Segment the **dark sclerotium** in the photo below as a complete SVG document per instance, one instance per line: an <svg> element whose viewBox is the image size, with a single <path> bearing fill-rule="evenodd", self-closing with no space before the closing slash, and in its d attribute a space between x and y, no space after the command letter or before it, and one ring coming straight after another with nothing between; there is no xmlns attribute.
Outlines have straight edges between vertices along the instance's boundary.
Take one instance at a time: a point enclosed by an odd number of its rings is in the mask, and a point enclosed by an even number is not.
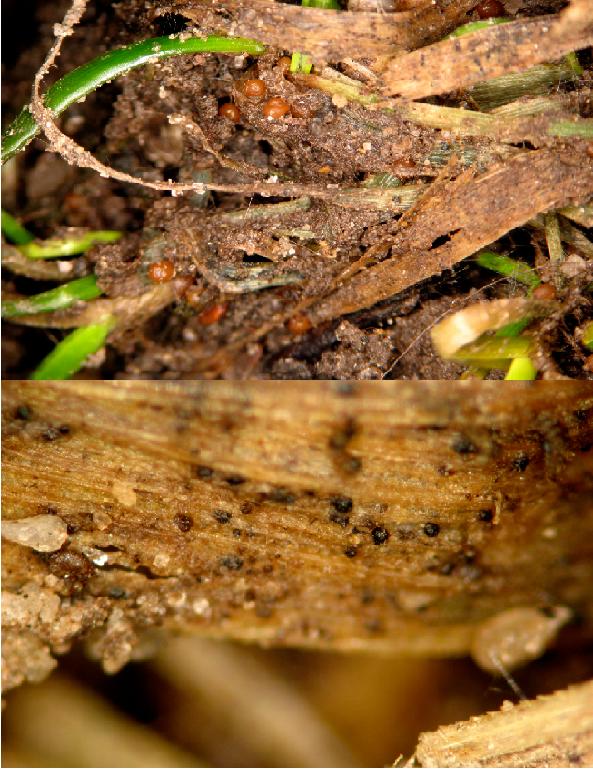
<svg viewBox="0 0 593 770"><path fill-rule="evenodd" d="M19 405L16 410L16 418L23 421L27 421L31 419L31 412L30 408L26 405Z"/></svg>
<svg viewBox="0 0 593 770"><path fill-rule="evenodd" d="M221 524L225 524L229 522L232 518L232 513L228 511L220 509L218 509L213 512L213 516L217 522Z"/></svg>
<svg viewBox="0 0 593 770"><path fill-rule="evenodd" d="M348 419L341 428L336 431L330 438L329 443L330 448L336 450L343 450L356 433L356 427L353 419Z"/></svg>
<svg viewBox="0 0 593 770"><path fill-rule="evenodd" d="M244 483L245 483L245 478L242 476L238 474L234 474L225 478L225 480L228 484L233 485L240 485Z"/></svg>
<svg viewBox="0 0 593 770"><path fill-rule="evenodd" d="M339 382L334 385L335 392L342 396L352 396L356 393L356 389L353 383L349 382Z"/></svg>
<svg viewBox="0 0 593 770"><path fill-rule="evenodd" d="M269 493L269 500L279 503L283 503L289 505L295 503L295 496L286 489L282 488L278 488L273 490Z"/></svg>
<svg viewBox="0 0 593 770"><path fill-rule="evenodd" d="M381 620L377 618L374 618L369 620L364 623L364 628L370 633L379 633L382 631L383 627Z"/></svg>
<svg viewBox="0 0 593 770"><path fill-rule="evenodd" d="M234 554L230 554L221 558L220 564L227 569L233 571L237 571L241 569L244 563L242 558Z"/></svg>
<svg viewBox="0 0 593 770"><path fill-rule="evenodd" d="M463 435L459 435L454 438L451 445L452 449L459 454L464 455L474 453L478 450L477 449L474 443L467 437Z"/></svg>
<svg viewBox="0 0 593 770"><path fill-rule="evenodd" d="M437 469L437 473L441 476L447 477L448 476L454 475L454 470L449 467L450 466L444 465L440 465Z"/></svg>
<svg viewBox="0 0 593 770"><path fill-rule="evenodd" d="M346 514L351 513L353 505L352 499L346 497L336 496L332 497L330 501L332 506L337 513Z"/></svg>
<svg viewBox="0 0 593 770"><path fill-rule="evenodd" d="M195 475L199 478L205 479L213 477L213 469L209 467L201 465L197 465L194 469Z"/></svg>
<svg viewBox="0 0 593 770"><path fill-rule="evenodd" d="M525 471L529 464L530 458L524 453L519 453L512 461L512 466L513 470L521 472Z"/></svg>
<svg viewBox="0 0 593 770"><path fill-rule="evenodd" d="M424 525L423 530L425 535L429 537L435 537L439 534L440 530L440 526L435 523L429 522Z"/></svg>
<svg viewBox="0 0 593 770"><path fill-rule="evenodd" d="M48 442L52 442L57 440L69 434L70 430L69 426L65 425L61 425L56 427L52 426L49 427L41 433L41 438Z"/></svg>
<svg viewBox="0 0 593 770"><path fill-rule="evenodd" d="M358 473L362 468L362 460L359 458L351 456L345 453L344 458L341 464L341 467L344 473L351 474Z"/></svg>
<svg viewBox="0 0 593 770"><path fill-rule="evenodd" d="M178 529L182 532L188 532L193 526L193 521L192 517L184 514L176 514L173 520Z"/></svg>
<svg viewBox="0 0 593 770"><path fill-rule="evenodd" d="M347 528L349 524L350 518L348 514L342 513L338 511L331 511L329 515L329 521L342 527Z"/></svg>
<svg viewBox="0 0 593 770"><path fill-rule="evenodd" d="M357 555L358 549L354 546L348 546L344 551L344 555L348 557L349 558L353 558Z"/></svg>
<svg viewBox="0 0 593 770"><path fill-rule="evenodd" d="M389 538L389 533L383 526L377 526L373 528L371 533L374 545L381 545L385 543Z"/></svg>
<svg viewBox="0 0 593 770"><path fill-rule="evenodd" d="M488 509L483 509L478 514L478 520L482 522L489 523L493 521L494 516L493 511Z"/></svg>
<svg viewBox="0 0 593 770"><path fill-rule="evenodd" d="M367 588L363 588L361 595L361 603L364 605L368 605L373 603L375 599L375 595L371 590Z"/></svg>

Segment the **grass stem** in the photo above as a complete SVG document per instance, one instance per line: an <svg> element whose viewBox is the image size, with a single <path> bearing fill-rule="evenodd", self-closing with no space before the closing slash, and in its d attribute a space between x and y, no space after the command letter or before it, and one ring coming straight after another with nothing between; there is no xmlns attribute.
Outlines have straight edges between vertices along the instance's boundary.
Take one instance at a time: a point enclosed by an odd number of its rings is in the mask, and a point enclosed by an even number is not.
<svg viewBox="0 0 593 770"><path fill-rule="evenodd" d="M215 53L244 54L260 55L265 51L265 46L254 40L235 37L210 36L205 38L191 37L186 39L164 36L149 39L108 52L71 71L51 86L44 97L45 106L57 115L101 86L139 66L160 59L183 54L210 52ZM25 148L38 132L39 128L27 105L4 133L2 141L2 163Z"/></svg>
<svg viewBox="0 0 593 770"><path fill-rule="evenodd" d="M28 297L11 300L3 300L1 306L1 317L7 318L50 312L67 308L77 301L88 301L98 297L103 293L97 285L95 274L68 282L48 291Z"/></svg>
<svg viewBox="0 0 593 770"><path fill-rule="evenodd" d="M104 346L107 335L114 328L115 322L111 316L99 323L79 328L69 334L53 349L32 374L30 380L63 380L69 378L82 367L89 356L95 353Z"/></svg>

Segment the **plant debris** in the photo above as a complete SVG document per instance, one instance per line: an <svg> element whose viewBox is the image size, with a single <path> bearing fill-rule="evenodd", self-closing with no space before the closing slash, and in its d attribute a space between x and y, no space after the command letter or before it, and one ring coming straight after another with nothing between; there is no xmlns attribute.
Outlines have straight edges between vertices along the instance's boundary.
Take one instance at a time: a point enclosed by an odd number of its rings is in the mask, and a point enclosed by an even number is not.
<svg viewBox="0 0 593 770"><path fill-rule="evenodd" d="M7 71L8 114L18 113L37 68L31 111L45 134L4 166L5 204L12 215L12 231L23 223L37 239L56 242L73 227L81 241L95 230L123 232L117 243L92 243L84 255L40 265L19 252L16 242L3 244L4 289L12 299L41 294L62 281L94 274L103 296L64 309L19 316L4 325L6 375L28 376L64 329L91 325L110 315L116 320L104 351L86 359L82 376L106 378L457 378L464 367L442 361L430 342L430 329L443 318L481 301L528 301L531 288L511 272L498 277L474 260L483 247L522 265L522 271L555 291L555 300L530 325L531 356L539 376L592 378L582 331L592 316L593 106L591 96L593 26L586 0L572 0L565 8L550 2L503 3L505 23L471 27L486 12L473 0L399 2L382 11L352 2L333 10L262 0L179 0L152 4L124 0L104 13L78 0L59 26L41 25L38 43ZM266 49L262 55L201 53L150 61L55 117L42 102L46 74L59 53L59 70L48 83L106 51L161 36L227 35L255 39ZM67 160L48 164L45 148Z"/></svg>

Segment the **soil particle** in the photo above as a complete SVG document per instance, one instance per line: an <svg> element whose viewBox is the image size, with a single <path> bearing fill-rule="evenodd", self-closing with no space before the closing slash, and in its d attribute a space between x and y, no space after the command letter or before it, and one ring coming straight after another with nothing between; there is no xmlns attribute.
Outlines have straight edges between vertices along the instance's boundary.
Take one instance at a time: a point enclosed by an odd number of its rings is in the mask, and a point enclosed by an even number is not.
<svg viewBox="0 0 593 770"><path fill-rule="evenodd" d="M2 691L5 691L17 686L26 681L33 683L43 681L57 665L57 661L52 657L49 645L44 643L33 633L25 629L12 630L7 628L3 633Z"/></svg>
<svg viewBox="0 0 593 770"><path fill-rule="evenodd" d="M68 538L67 525L60 517L53 515L41 514L36 516L28 517L17 520L4 520L2 526L2 537L41 552L53 552L59 550Z"/></svg>
<svg viewBox="0 0 593 770"><path fill-rule="evenodd" d="M342 321L334 332L339 348L335 351L327 350L322 353L320 361L316 364L315 369L316 379L380 379L384 370L392 355L392 344L386 333L381 331L365 332L347 321Z"/></svg>
<svg viewBox="0 0 593 770"><path fill-rule="evenodd" d="M59 611L60 605L60 597L52 591L40 588L36 583L28 582L16 593L2 591L2 626L33 626L38 623L45 624L51 624Z"/></svg>
<svg viewBox="0 0 593 770"><path fill-rule="evenodd" d="M95 568L91 562L82 554L77 551L71 550L64 550L52 554L48 559L48 565L51 573L56 576L65 580L68 585L74 590L81 590L88 580L92 577L95 572Z"/></svg>

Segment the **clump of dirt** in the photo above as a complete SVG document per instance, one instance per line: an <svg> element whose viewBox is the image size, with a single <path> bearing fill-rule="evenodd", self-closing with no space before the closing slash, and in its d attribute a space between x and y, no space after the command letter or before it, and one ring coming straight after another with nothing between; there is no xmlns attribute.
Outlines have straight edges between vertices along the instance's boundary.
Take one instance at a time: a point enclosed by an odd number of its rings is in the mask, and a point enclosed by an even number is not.
<svg viewBox="0 0 593 770"><path fill-rule="evenodd" d="M521 66L489 53L487 66L497 75L548 66L536 91L513 92L501 107L484 107L469 66L477 50L473 34L449 41L446 35L461 24L484 17L484 2L458 0L378 13L354 2L336 13L264 0L247 5L237 0L145 4L136 0L112 4L94 3L64 48L55 77L116 46L157 35L220 33L256 37L268 46L263 56L185 55L146 65L93 94L60 117L60 127L104 163L151 183L203 183L208 188L179 194L118 182L44 152L47 142L39 137L6 168L4 204L41 238L54 237L66 227L121 230L124 236L115 244L95 245L84 256L78 274L94 272L105 295L120 314L104 355L95 356L80 376L108 378L283 378L312 379L458 378L465 368L437 357L429 331L444 316L480 300L525 295L526 287L477 266L473 257L484 246L527 263L554 290L554 310L529 328L538 343L538 369L550 377L593 378L582 329L593 314L591 210L584 205L593 195L590 142L586 133L591 114L591 53L583 47L591 31L578 0L567 8L538 2L497 4L510 21L488 32L517 47L529 32L536 39L543 21L552 29L546 65L537 46L521 48ZM27 315L4 326L5 377L25 377L64 331L93 319L92 302L48 315L29 329ZM37 41L18 57L5 78L6 113L10 116L27 100L33 75L53 41L52 25L66 8L40 4L37 17ZM399 96L395 65L413 70L418 54L427 73L446 53L461 73L456 89L437 84L417 102ZM23 278L12 264L4 276L5 293L36 293L56 284ZM558 210L562 263L551 261L544 213ZM297 47L313 56L314 72L291 72L290 56ZM579 46L574 75L549 75L571 48ZM553 128L581 121L577 131Z"/></svg>

